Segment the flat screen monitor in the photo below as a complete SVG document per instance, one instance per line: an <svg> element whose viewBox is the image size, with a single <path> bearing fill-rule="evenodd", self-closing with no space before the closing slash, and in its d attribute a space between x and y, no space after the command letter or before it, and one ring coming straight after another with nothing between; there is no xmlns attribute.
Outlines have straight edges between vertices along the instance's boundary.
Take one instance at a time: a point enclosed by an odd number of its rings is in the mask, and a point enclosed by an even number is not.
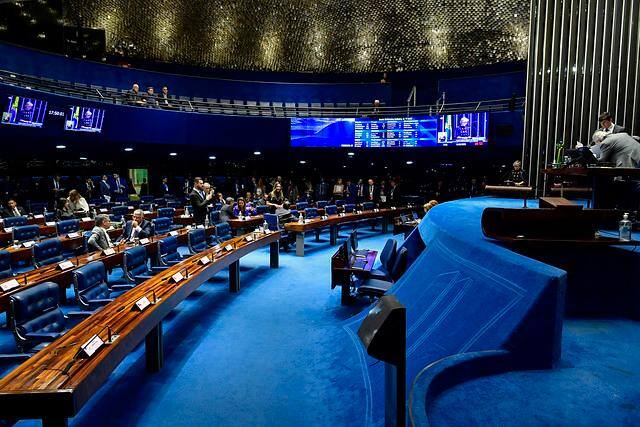
<svg viewBox="0 0 640 427"><path fill-rule="evenodd" d="M5 124L41 128L43 125L48 102L29 97L15 96L12 95L7 97L5 105L2 114L1 124Z"/></svg>
<svg viewBox="0 0 640 427"><path fill-rule="evenodd" d="M443 115L433 115L391 118L291 118L291 147L374 148L395 148L469 146L482 146L488 143L488 113L483 112Z"/></svg>
<svg viewBox="0 0 640 427"><path fill-rule="evenodd" d="M69 131L74 131L96 133L100 133L102 129L105 111L101 109L91 107L75 106L69 106L66 112L64 128Z"/></svg>

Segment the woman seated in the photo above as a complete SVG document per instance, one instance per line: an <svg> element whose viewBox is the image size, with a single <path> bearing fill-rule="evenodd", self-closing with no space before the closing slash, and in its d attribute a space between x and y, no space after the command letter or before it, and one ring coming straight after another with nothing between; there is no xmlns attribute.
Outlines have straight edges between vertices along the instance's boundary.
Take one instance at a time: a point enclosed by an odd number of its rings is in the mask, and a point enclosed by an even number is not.
<svg viewBox="0 0 640 427"><path fill-rule="evenodd" d="M84 197L82 197L80 193L74 189L69 192L68 203L69 207L74 213L82 215L87 215L91 212L88 204Z"/></svg>
<svg viewBox="0 0 640 427"><path fill-rule="evenodd" d="M64 198L59 198L56 204L55 214L56 220L60 221L63 220L74 219L74 211L70 208L68 199Z"/></svg>
<svg viewBox="0 0 640 427"><path fill-rule="evenodd" d="M251 205L251 204L246 202L244 198L240 197L237 202L233 209L233 213L235 217L246 216L250 216L255 214L255 211Z"/></svg>

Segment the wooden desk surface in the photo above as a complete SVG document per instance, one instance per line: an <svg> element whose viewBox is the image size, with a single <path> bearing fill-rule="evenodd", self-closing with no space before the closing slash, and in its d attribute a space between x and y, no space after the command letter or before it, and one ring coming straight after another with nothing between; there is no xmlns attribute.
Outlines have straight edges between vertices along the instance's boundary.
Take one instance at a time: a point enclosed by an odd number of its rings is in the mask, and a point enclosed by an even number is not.
<svg viewBox="0 0 640 427"><path fill-rule="evenodd" d="M296 232L300 233L315 229L338 224L373 218L377 218L393 216L402 214L412 210L414 208L402 207L404 208L390 209L387 208L381 209L377 212L373 211L365 211L361 213L347 213L342 216L339 214L330 216L326 219L322 219L321 217L312 218L302 223L295 221L284 224L285 231Z"/></svg>
<svg viewBox="0 0 640 427"><path fill-rule="evenodd" d="M278 241L281 233L261 234L249 233L255 238L249 242L245 235L234 238L206 251L192 256L138 285L78 324L62 337L45 348L0 380L0 414L7 417L38 418L53 416L64 417L74 416L98 389L127 354L131 352L164 317L203 283L218 272L252 251ZM107 325L118 337L114 342L101 347L89 358L78 357L80 347L96 334L105 339ZM146 296L152 303L154 292L158 301L141 312L134 309L135 302ZM179 272L186 277L175 284L170 277ZM198 260L208 255L213 261L203 266ZM227 245L234 246L231 251L224 250Z"/></svg>
<svg viewBox="0 0 640 427"><path fill-rule="evenodd" d="M640 176L640 168L621 168L609 167L596 166L587 168L581 167L548 168L543 169L543 173L550 175L557 176L606 176L610 177L621 176Z"/></svg>

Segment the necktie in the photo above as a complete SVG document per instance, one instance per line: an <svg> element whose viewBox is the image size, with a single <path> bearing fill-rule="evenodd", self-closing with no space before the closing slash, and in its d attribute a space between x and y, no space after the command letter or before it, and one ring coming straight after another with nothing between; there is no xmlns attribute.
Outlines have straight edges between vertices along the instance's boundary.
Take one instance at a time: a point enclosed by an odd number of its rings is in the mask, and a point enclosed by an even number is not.
<svg viewBox="0 0 640 427"><path fill-rule="evenodd" d="M18 207L14 208L14 215L16 216L20 216L19 210L16 208Z"/></svg>

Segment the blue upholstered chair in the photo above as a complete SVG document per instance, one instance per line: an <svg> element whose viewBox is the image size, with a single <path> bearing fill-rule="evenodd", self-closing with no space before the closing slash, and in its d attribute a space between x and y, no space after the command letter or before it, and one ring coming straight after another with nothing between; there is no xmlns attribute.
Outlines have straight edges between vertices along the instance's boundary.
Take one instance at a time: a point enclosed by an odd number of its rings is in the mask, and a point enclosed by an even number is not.
<svg viewBox="0 0 640 427"><path fill-rule="evenodd" d="M133 285L117 285L109 286L107 279L107 273L103 262L99 261L94 261L75 270L73 274L74 290L78 304L82 308L86 310L92 310L110 302L127 290L131 289Z"/></svg>
<svg viewBox="0 0 640 427"><path fill-rule="evenodd" d="M269 206L265 205L259 205L256 207L256 211L258 215L261 215L267 213L269 210Z"/></svg>
<svg viewBox="0 0 640 427"><path fill-rule="evenodd" d="M9 228L19 226L23 226L27 225L29 219L25 216L17 216L15 217L9 217L4 219L4 226L5 228Z"/></svg>
<svg viewBox="0 0 640 427"><path fill-rule="evenodd" d="M9 313L8 324L13 333L17 346L20 351L24 352L43 343L51 342L63 335L70 327L69 318L80 314L72 312L65 316L59 306L60 290L58 284L51 282L45 282L17 292L9 297ZM92 314L86 311L85 316Z"/></svg>
<svg viewBox="0 0 640 427"><path fill-rule="evenodd" d="M297 202L295 206L297 210L305 210L309 206L308 202Z"/></svg>
<svg viewBox="0 0 640 427"><path fill-rule="evenodd" d="M274 232L279 231L281 232L280 242L284 250L288 250L290 245L293 244L293 234L289 234L285 229L280 222L277 214L265 214L264 218L267 223L269 230Z"/></svg>
<svg viewBox="0 0 640 427"><path fill-rule="evenodd" d="M183 203L179 201L175 200L173 200L167 202L167 207L170 208L175 209L179 208L183 206Z"/></svg>
<svg viewBox="0 0 640 427"><path fill-rule="evenodd" d="M179 263L183 259L182 255L178 251L179 243L176 236L170 236L163 239L158 242L157 259L157 265L162 266L170 266Z"/></svg>
<svg viewBox="0 0 640 427"><path fill-rule="evenodd" d="M318 213L317 208L305 208L305 218L308 219L318 217Z"/></svg>
<svg viewBox="0 0 640 427"><path fill-rule="evenodd" d="M70 233L77 232L80 230L80 221L76 219L66 220L60 221L56 223L57 233L59 235L66 235Z"/></svg>
<svg viewBox="0 0 640 427"><path fill-rule="evenodd" d="M219 243L223 241L232 237L232 231L230 226L226 221L221 221L220 216L219 210L212 210L209 215L210 217L210 224L215 226L214 240Z"/></svg>
<svg viewBox="0 0 640 427"><path fill-rule="evenodd" d="M221 210L222 206L222 203L220 202L216 202L214 206L214 210L218 210L217 211Z"/></svg>
<svg viewBox="0 0 640 427"><path fill-rule="evenodd" d="M129 211L128 206L124 206L120 205L118 206L114 206L111 208L111 212L110 217L111 221L120 222L124 221L124 217L128 212Z"/></svg>
<svg viewBox="0 0 640 427"><path fill-rule="evenodd" d="M48 205L48 203L44 202L33 202L29 203L29 210L31 214L43 214L45 210L45 209Z"/></svg>
<svg viewBox="0 0 640 427"><path fill-rule="evenodd" d="M391 280L390 273L393 267L395 261L397 249L397 241L393 239L388 239L383 248L381 252L379 257L381 265L376 269L372 269L369 274L369 277L388 281Z"/></svg>
<svg viewBox="0 0 640 427"><path fill-rule="evenodd" d="M44 220L47 222L51 222L55 221L55 212L53 211L51 212L45 212L44 215Z"/></svg>
<svg viewBox="0 0 640 427"><path fill-rule="evenodd" d="M325 214L328 215L335 215L338 213L336 205L326 205L325 210Z"/></svg>
<svg viewBox="0 0 640 427"><path fill-rule="evenodd" d="M23 226L17 226L13 228L12 232L13 236L12 237L14 241L23 242L33 240L38 240L40 236L40 229L38 225L25 225Z"/></svg>
<svg viewBox="0 0 640 427"><path fill-rule="evenodd" d="M347 213L351 213L355 211L355 204L345 204L344 207L344 212Z"/></svg>
<svg viewBox="0 0 640 427"><path fill-rule="evenodd" d="M129 199L128 195L124 194L119 194L115 196L115 202L118 203L126 203L130 200Z"/></svg>
<svg viewBox="0 0 640 427"><path fill-rule="evenodd" d="M155 234L163 234L167 233L171 230L173 222L172 218L163 217L159 217L152 220L153 225Z"/></svg>
<svg viewBox="0 0 640 427"><path fill-rule="evenodd" d="M290 212L292 218L297 219L299 216L299 211L295 209L291 209Z"/></svg>
<svg viewBox="0 0 640 427"><path fill-rule="evenodd" d="M395 282L400 278L406 269L407 263L408 252L407 248L401 248L397 253L393 262L392 268L389 272L389 276L387 280L372 278L364 280L360 286L358 286L357 291L359 295L374 297L379 297L385 294L388 289L392 287Z"/></svg>
<svg viewBox="0 0 640 427"><path fill-rule="evenodd" d="M165 207L167 203L166 199L162 198L155 198L153 201L154 204L159 207Z"/></svg>
<svg viewBox="0 0 640 427"><path fill-rule="evenodd" d="M328 201L317 201L316 206L319 209L325 208L328 204Z"/></svg>
<svg viewBox="0 0 640 427"><path fill-rule="evenodd" d="M152 203L140 203L139 208L144 211L152 211Z"/></svg>
<svg viewBox="0 0 640 427"><path fill-rule="evenodd" d="M199 253L209 248L205 229L201 228L197 228L189 230L188 235L188 247L191 254Z"/></svg>
<svg viewBox="0 0 640 427"><path fill-rule="evenodd" d="M335 205L339 207L343 206L345 203L345 201L341 199L339 199L335 201Z"/></svg>
<svg viewBox="0 0 640 427"><path fill-rule="evenodd" d="M165 269L167 267L155 267L149 268L148 264L146 247L142 246L138 246L133 248L128 249L124 252L123 263L123 268L126 278L129 282L140 283L153 277L157 272Z"/></svg>
<svg viewBox="0 0 640 427"><path fill-rule="evenodd" d="M37 243L33 247L33 261L36 267L40 267L64 261L63 250L61 241L55 237L51 239L47 239Z"/></svg>
<svg viewBox="0 0 640 427"><path fill-rule="evenodd" d="M167 218L173 218L175 214L175 209L172 207L167 207L165 208L160 208L157 210L157 214L158 218L164 217Z"/></svg>
<svg viewBox="0 0 640 427"><path fill-rule="evenodd" d="M13 276L13 273L11 265L11 253L6 250L0 250L0 279L7 278Z"/></svg>
<svg viewBox="0 0 640 427"><path fill-rule="evenodd" d="M148 195L142 195L144 196L140 196L140 202L142 203L149 204L153 202L154 200L154 196Z"/></svg>
<svg viewBox="0 0 640 427"><path fill-rule="evenodd" d="M370 211L374 209L375 207L375 203L371 202L363 202L362 205L362 210L365 211Z"/></svg>

